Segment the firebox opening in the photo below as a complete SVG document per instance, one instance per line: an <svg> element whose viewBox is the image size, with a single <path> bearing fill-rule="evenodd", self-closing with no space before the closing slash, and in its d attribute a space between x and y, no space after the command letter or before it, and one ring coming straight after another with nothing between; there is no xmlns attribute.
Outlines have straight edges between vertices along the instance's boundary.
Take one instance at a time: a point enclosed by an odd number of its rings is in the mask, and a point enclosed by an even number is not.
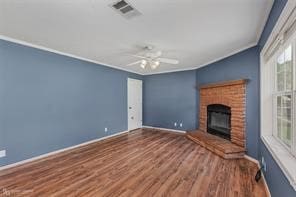
<svg viewBox="0 0 296 197"><path fill-rule="evenodd" d="M227 106L219 104L213 104L207 106L207 132L220 137L230 140L231 138L230 132L231 130L231 108Z"/></svg>

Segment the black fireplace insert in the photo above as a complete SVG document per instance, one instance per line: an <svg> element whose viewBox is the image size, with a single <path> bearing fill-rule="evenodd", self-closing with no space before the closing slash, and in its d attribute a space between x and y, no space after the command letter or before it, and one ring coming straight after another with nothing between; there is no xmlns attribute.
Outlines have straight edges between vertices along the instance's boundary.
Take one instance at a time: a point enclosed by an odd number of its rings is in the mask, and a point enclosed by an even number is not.
<svg viewBox="0 0 296 197"><path fill-rule="evenodd" d="M219 104L213 104L207 106L207 132L214 135L230 140L231 122L231 108L227 106Z"/></svg>

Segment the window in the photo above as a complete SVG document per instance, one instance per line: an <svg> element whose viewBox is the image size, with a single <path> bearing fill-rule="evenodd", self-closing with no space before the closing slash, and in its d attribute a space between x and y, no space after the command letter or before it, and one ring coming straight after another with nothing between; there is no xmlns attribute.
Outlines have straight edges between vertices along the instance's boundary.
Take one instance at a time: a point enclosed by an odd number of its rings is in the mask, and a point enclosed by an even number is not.
<svg viewBox="0 0 296 197"><path fill-rule="evenodd" d="M283 172L293 188L296 190L296 120L296 0L288 0L286 5L264 46L260 53L260 126L261 140ZM263 161L263 157L259 159Z"/></svg>
<svg viewBox="0 0 296 197"><path fill-rule="evenodd" d="M293 141L293 137L296 130L293 127L292 115L292 111L296 111L292 107L292 103L296 103L293 95L293 91L295 88L293 81L296 78L293 76L293 72L295 66L292 60L293 53L292 52L292 45L290 45L282 51L275 61L275 76L276 81L274 89L275 89L274 96L274 104L273 108L276 112L273 118L275 123L273 130L273 135L282 142L286 147L292 151Z"/></svg>
<svg viewBox="0 0 296 197"><path fill-rule="evenodd" d="M296 192L296 173L295 169L296 163L296 31L293 36L279 47L267 61L264 61L264 56L261 55L260 75L261 79L260 95L261 99L261 139L277 162L293 187Z"/></svg>

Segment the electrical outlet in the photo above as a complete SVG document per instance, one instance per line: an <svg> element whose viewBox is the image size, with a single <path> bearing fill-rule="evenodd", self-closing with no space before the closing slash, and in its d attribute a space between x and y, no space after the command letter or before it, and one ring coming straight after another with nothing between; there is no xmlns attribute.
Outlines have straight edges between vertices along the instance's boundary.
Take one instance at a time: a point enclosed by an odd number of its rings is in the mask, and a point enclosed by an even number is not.
<svg viewBox="0 0 296 197"><path fill-rule="evenodd" d="M183 123L178 124L181 126L179 127L183 127Z"/></svg>
<svg viewBox="0 0 296 197"><path fill-rule="evenodd" d="M108 133L108 128L107 127L104 129L106 133L107 131Z"/></svg>
<svg viewBox="0 0 296 197"><path fill-rule="evenodd" d="M261 160L262 168L264 171L265 173L267 170L267 168L266 163L264 158L263 156Z"/></svg>
<svg viewBox="0 0 296 197"><path fill-rule="evenodd" d="M1 150L0 153L0 158L7 156L6 155L6 150Z"/></svg>
<svg viewBox="0 0 296 197"><path fill-rule="evenodd" d="M175 121L174 126L177 127L177 122L176 123Z"/></svg>

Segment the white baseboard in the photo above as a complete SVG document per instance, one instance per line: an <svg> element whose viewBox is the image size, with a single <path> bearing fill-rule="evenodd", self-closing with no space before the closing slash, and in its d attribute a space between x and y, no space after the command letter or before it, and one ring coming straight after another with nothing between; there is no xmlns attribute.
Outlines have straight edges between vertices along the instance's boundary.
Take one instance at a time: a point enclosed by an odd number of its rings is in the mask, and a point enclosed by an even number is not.
<svg viewBox="0 0 296 197"><path fill-rule="evenodd" d="M267 191L268 196L271 197L271 194L268 186L265 178L264 173L262 173L262 176L265 187Z"/></svg>
<svg viewBox="0 0 296 197"><path fill-rule="evenodd" d="M183 134L187 132L183 130L170 129L157 127L147 126L142 126L142 128L155 129L163 130L171 132L183 133Z"/></svg>
<svg viewBox="0 0 296 197"><path fill-rule="evenodd" d="M121 135L125 133L127 133L130 131L123 131L121 132L107 136L100 138L92 140L79 144L62 149L61 149L44 154L24 160L11 164L0 167L0 171L6 169L14 167L40 159L56 154L73 149L83 146L100 141L110 138L115 137L119 135Z"/></svg>
<svg viewBox="0 0 296 197"><path fill-rule="evenodd" d="M246 155L245 154L244 158L254 163L258 166L258 169L262 168L261 167L260 162L256 159L250 156ZM271 194L268 186L263 172L260 174L262 174L262 178L264 183L264 185L267 191L269 197L271 197Z"/></svg>
<svg viewBox="0 0 296 197"><path fill-rule="evenodd" d="M260 169L260 164L258 160L250 156L246 155L244 155L244 158L256 164L257 164L257 165Z"/></svg>

